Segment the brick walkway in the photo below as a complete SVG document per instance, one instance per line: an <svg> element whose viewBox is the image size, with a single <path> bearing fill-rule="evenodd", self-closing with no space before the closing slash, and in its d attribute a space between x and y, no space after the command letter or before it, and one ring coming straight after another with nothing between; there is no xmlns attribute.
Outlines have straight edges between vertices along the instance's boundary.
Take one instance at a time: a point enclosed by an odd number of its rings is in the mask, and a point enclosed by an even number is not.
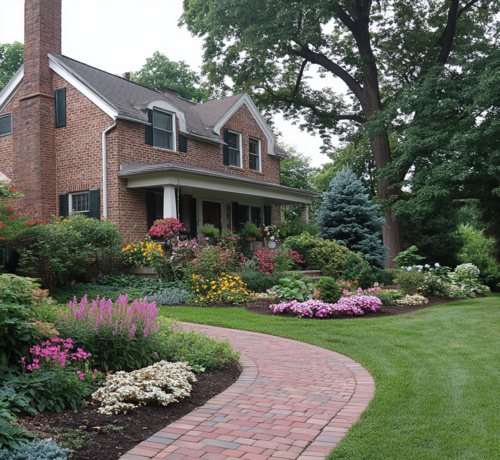
<svg viewBox="0 0 500 460"><path fill-rule="evenodd" d="M196 331L224 339L228 338L233 347L242 351L243 372L237 382L207 403L154 435L124 455L120 460L141 460L158 459L181 460L198 458L212 460L237 459L256 460L272 458L283 459L314 460L323 459L338 443L367 406L374 394L374 383L369 373L360 365L346 356L321 348L300 342L258 333L184 323L184 327L195 327Z"/></svg>

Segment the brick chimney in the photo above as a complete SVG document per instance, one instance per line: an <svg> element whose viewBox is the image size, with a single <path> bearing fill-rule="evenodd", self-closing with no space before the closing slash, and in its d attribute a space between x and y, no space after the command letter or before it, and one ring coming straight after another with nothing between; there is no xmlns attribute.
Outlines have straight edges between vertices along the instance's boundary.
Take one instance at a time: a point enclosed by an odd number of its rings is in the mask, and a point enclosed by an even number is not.
<svg viewBox="0 0 500 460"><path fill-rule="evenodd" d="M56 166L54 132L54 94L52 76L47 54L51 52L61 54L61 0L25 0L24 75L21 100L13 115L14 183L26 197L22 200L20 211L38 217L49 217L57 212L56 185Z"/></svg>

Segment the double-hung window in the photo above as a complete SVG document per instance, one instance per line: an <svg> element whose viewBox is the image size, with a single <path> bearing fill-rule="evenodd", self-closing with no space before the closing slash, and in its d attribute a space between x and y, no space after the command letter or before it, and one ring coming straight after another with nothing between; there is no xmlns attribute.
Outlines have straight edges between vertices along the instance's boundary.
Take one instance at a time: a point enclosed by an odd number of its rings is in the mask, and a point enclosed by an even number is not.
<svg viewBox="0 0 500 460"><path fill-rule="evenodd" d="M229 165L238 167L242 168L241 161L241 134L230 131L228 133L228 138L227 142L228 146L228 159Z"/></svg>
<svg viewBox="0 0 500 460"><path fill-rule="evenodd" d="M12 134L12 114L8 114L6 115L0 116L0 137L5 136Z"/></svg>
<svg viewBox="0 0 500 460"><path fill-rule="evenodd" d="M249 169L260 172L261 171L260 150L260 141L256 139L250 138L249 141Z"/></svg>
<svg viewBox="0 0 500 460"><path fill-rule="evenodd" d="M85 192L81 193L72 193L69 195L70 201L70 214L80 214L85 216L89 216L90 212L90 192Z"/></svg>
<svg viewBox="0 0 500 460"><path fill-rule="evenodd" d="M173 125L173 116L174 115L159 111L155 110L153 112L153 145L156 147L162 148L170 150L174 150L173 143L174 138Z"/></svg>

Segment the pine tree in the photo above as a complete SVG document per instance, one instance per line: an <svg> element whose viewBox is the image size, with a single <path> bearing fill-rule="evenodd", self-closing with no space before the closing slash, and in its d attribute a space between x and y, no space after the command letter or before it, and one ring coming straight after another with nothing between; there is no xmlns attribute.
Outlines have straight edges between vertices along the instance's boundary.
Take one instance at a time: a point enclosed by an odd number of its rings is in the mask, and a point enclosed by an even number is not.
<svg viewBox="0 0 500 460"><path fill-rule="evenodd" d="M372 204L361 182L351 170L345 170L337 173L330 183L330 190L323 193L321 206L317 218L320 229L320 234L324 239L333 240L355 252L360 252L375 271L384 269L388 249L382 245L381 234L381 226L385 223L385 219L378 216L380 205Z"/></svg>

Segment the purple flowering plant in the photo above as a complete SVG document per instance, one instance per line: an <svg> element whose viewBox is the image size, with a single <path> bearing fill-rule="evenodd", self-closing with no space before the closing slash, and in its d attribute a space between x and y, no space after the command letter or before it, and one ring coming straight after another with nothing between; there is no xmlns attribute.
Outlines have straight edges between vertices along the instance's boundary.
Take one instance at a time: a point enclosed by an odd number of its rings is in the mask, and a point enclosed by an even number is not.
<svg viewBox="0 0 500 460"><path fill-rule="evenodd" d="M89 360L90 367L110 371L137 369L149 365L157 359L155 352L157 348L158 314L158 309L155 302L148 302L146 298L142 299L137 299L130 303L127 295L121 295L115 303L109 299L99 297L89 301L86 295L78 302L76 297L68 304L69 310L60 317L57 326L61 336L71 337L75 346L91 353Z"/></svg>
<svg viewBox="0 0 500 460"><path fill-rule="evenodd" d="M291 312L303 317L317 317L321 318L336 317L342 315L348 315L359 316L363 315L367 312L374 311L378 311L382 306L382 302L377 297L367 295L358 294L347 297L343 297L336 303L328 303L315 299L310 299L304 302L294 300L270 306L275 313L287 312Z"/></svg>

